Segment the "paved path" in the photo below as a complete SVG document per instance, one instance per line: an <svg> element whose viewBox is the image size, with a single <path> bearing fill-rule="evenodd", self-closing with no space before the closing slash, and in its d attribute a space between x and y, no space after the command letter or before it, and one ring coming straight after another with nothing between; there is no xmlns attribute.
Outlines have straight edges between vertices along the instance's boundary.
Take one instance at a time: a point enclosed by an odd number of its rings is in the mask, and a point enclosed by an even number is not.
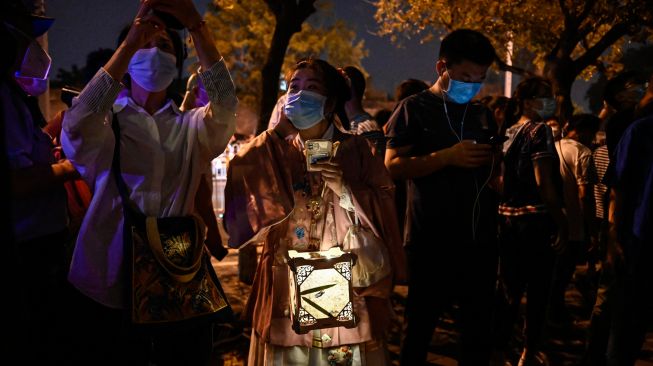
<svg viewBox="0 0 653 366"><path fill-rule="evenodd" d="M576 365L580 358L584 345L583 341L589 323L587 310L583 308L582 295L572 287L567 292L566 298L575 322L566 328L550 330L550 341L547 346L547 352L552 366L569 366ZM249 328L245 328L239 321L231 325L220 326L221 338L227 340L216 344L215 353L215 366L236 366L245 365L249 346ZM430 365L449 366L458 365L454 359L456 352L456 341L459 335L454 320L456 310L454 306L444 317L433 336L428 360ZM226 293L235 312L241 314L251 287L239 281L238 276L238 255L236 250L230 249L229 254L223 261L219 262L214 259L213 263ZM403 318L403 310L407 288L403 286L396 286L393 298L394 307L398 316L390 334L389 349L394 365L398 365L400 323ZM653 331L648 336L643 355L637 366L653 366ZM514 350L513 357L517 357L518 348Z"/></svg>

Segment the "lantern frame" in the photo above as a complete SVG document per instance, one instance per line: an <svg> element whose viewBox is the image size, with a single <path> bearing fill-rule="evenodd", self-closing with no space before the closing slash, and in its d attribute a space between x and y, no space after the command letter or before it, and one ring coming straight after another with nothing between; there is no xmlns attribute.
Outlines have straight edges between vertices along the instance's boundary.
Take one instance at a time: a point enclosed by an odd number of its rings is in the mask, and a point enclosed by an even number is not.
<svg viewBox="0 0 653 366"><path fill-rule="evenodd" d="M338 247L334 247L326 251L306 252L288 251L286 257L289 268L290 312L293 330L298 334L304 334L312 330L336 327L352 328L357 326L358 318L354 310L353 303L352 268L356 261L356 254L344 252ZM327 290L333 286L344 286L344 282L339 280L339 284L326 284L303 290L302 286L311 275L325 274L334 277L333 270L343 277L348 286L345 292L348 296L348 300L335 316L302 294L312 293L322 290ZM306 304L322 313L321 317L316 316L307 310Z"/></svg>

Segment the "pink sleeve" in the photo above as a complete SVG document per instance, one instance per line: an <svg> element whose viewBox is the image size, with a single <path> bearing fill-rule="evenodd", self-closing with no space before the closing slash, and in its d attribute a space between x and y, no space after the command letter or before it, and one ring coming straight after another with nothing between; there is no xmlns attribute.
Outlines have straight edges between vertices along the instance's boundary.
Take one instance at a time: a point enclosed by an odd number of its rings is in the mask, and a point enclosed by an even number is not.
<svg viewBox="0 0 653 366"><path fill-rule="evenodd" d="M269 229L282 221L291 213L294 206L290 157L294 152L285 141L266 131L258 136L241 150L229 163L225 193L225 211L224 218L225 228L229 235L228 243L230 247L238 248L246 244L264 239Z"/></svg>

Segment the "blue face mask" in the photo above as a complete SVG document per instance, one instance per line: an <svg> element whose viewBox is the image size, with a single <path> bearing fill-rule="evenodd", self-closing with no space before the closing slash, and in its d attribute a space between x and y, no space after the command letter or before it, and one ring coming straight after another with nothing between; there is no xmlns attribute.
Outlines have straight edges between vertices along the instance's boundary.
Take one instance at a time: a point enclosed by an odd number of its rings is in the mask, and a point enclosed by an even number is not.
<svg viewBox="0 0 653 366"><path fill-rule="evenodd" d="M466 82L455 80L449 77L449 84L448 89L444 91L449 99L454 102L460 104L465 104L469 102L473 97L477 95L483 83L478 83ZM445 71L449 71L445 69Z"/></svg>
<svg viewBox="0 0 653 366"><path fill-rule="evenodd" d="M128 72L133 80L144 89L150 92L158 92L166 89L172 82L177 74L176 57L155 47L148 49L141 49L136 52L130 61L128 68Z"/></svg>
<svg viewBox="0 0 653 366"><path fill-rule="evenodd" d="M324 96L318 93L305 90L302 90L296 93L288 93L284 109L285 114L294 126L296 128L300 130L304 130L314 126L324 119L324 106L327 98Z"/></svg>

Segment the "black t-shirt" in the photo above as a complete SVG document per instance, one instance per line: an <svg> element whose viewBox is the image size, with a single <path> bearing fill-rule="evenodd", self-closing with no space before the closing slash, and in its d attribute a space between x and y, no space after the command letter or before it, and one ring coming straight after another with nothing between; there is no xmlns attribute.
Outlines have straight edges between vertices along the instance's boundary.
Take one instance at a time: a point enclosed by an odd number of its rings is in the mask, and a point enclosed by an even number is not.
<svg viewBox="0 0 653 366"><path fill-rule="evenodd" d="M447 167L425 176L408 180L406 220L406 245L437 245L440 241L444 245L454 242L472 243L473 224L476 220L475 232L476 241L485 243L496 238L497 195L487 186L483 187L491 173L490 165L473 169ZM397 148L412 146L409 156L421 156L450 147L459 142L459 138L478 140L490 134L496 134L497 128L490 111L481 104L471 103L465 105L447 102L448 119L444 109L443 99L428 90L402 100L388 122L388 148Z"/></svg>

